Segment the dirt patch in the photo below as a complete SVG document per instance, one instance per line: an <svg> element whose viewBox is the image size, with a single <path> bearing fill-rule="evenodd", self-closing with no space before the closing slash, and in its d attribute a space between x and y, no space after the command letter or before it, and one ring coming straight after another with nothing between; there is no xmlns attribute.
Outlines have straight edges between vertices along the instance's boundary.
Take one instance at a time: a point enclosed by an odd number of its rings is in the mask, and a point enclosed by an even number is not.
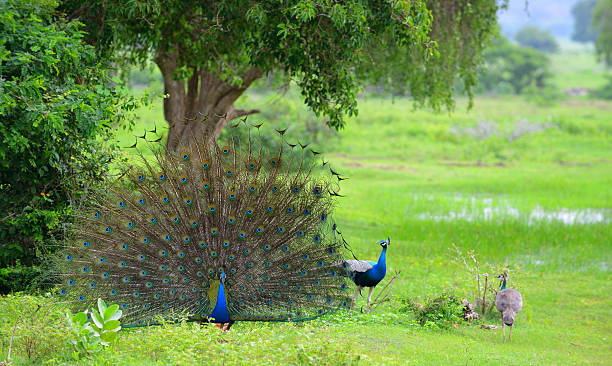
<svg viewBox="0 0 612 366"><path fill-rule="evenodd" d="M584 100L566 100L568 101L563 101L561 104L565 106L574 107L593 107L604 110L612 110L612 103L603 101Z"/></svg>
<svg viewBox="0 0 612 366"><path fill-rule="evenodd" d="M370 164L352 161L353 162L342 162L341 164L348 167L361 168L369 168L389 170L407 171L415 174L419 172L412 168L405 165L378 164Z"/></svg>
<svg viewBox="0 0 612 366"><path fill-rule="evenodd" d="M498 162L493 164L489 164L478 161L476 162L440 162L439 165L448 166L470 167L506 167L507 165L508 164L502 162Z"/></svg>

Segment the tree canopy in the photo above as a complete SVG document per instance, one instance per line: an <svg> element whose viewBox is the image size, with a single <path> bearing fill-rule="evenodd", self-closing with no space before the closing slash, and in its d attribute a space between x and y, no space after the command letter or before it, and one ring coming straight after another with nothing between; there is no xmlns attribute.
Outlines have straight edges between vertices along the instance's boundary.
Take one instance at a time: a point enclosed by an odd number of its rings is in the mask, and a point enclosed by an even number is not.
<svg viewBox="0 0 612 366"><path fill-rule="evenodd" d="M612 66L612 0L599 0L593 12L593 26L598 34L595 44L597 54L601 60L603 60L608 66Z"/></svg>
<svg viewBox="0 0 612 366"><path fill-rule="evenodd" d="M545 52L558 52L559 46L554 36L548 31L543 30L535 26L527 25L516 33L515 38L520 45L533 48Z"/></svg>
<svg viewBox="0 0 612 366"><path fill-rule="evenodd" d="M582 0L575 3L571 10L574 20L574 29L571 36L572 40L584 43L596 41L597 34L592 25L593 10L599 0Z"/></svg>
<svg viewBox="0 0 612 366"><path fill-rule="evenodd" d="M410 92L417 102L438 108L452 106L452 92L456 77L461 79L469 94L476 81L476 69L483 49L496 28L496 13L500 5L494 0L424 0L402 1L397 0L341 1L309 0L259 1L245 0L205 1L178 0L170 1L66 0L60 5L68 19L79 19L87 25L88 39L101 53L118 56L129 62L143 64L152 57L164 76L165 91L169 96L164 103L165 118L170 126L167 145L173 149L182 141L197 137L216 136L229 120L257 111L234 109L234 102L254 81L269 72L279 72L299 86L305 102L317 115L326 116L331 127L342 127L346 117L357 113L356 93L366 83L378 81Z"/></svg>
<svg viewBox="0 0 612 366"><path fill-rule="evenodd" d="M0 267L14 266L19 263L26 266L36 263L36 251L52 240L50 230L66 219L69 201L78 199L83 189L98 178L113 155L109 145L105 140L111 131L114 123L122 118L124 112L134 106L120 91L115 89L111 79L92 47L82 42L83 33L77 22L57 22L53 17L55 10L53 2L45 1L8 0L0 2ZM0 292L7 291L9 279L10 271L3 270L0 274ZM22 281L23 271L18 268L15 280Z"/></svg>

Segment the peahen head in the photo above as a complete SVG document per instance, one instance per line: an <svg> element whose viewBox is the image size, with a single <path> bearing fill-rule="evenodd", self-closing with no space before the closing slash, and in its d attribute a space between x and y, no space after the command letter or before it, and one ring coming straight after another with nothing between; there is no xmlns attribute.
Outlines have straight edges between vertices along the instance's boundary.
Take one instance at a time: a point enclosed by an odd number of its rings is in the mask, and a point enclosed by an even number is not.
<svg viewBox="0 0 612 366"><path fill-rule="evenodd" d="M377 244L381 245L382 248L387 248L390 244L390 238L386 239L388 240L382 240L377 243Z"/></svg>
<svg viewBox="0 0 612 366"><path fill-rule="evenodd" d="M494 277L501 281L500 285L502 290L506 288L506 282L508 278L507 274L505 271L504 273L500 274Z"/></svg>

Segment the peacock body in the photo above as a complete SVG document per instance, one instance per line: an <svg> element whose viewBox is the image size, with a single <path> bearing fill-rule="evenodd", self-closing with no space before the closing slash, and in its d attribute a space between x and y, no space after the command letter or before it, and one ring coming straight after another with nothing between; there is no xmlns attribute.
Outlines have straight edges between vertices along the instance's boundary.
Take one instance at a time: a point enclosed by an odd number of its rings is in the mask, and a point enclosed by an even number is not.
<svg viewBox="0 0 612 366"><path fill-rule="evenodd" d="M352 309L358 293L365 287L369 287L369 291L367 299L367 303L366 312L369 313L372 293L374 288L383 280L386 274L386 255L387 249L390 244L390 237L386 240L380 240L377 244L381 245L382 249L378 261L359 260L355 259L351 260L345 260L342 267L346 268L350 277L356 285L356 289L351 301L350 309Z"/></svg>
<svg viewBox="0 0 612 366"><path fill-rule="evenodd" d="M281 133L277 148L266 149L260 139L251 138L249 130L249 138L229 140L225 145L201 142L179 147L178 153L156 152L153 160L142 157L140 165L127 167L118 182L109 183L106 190L92 196L92 203L78 218L72 229L73 237L57 263L62 284L60 292L66 301L84 305L100 297L120 305L125 315L124 324L144 325L178 314L218 323L238 321L294 321L310 319L349 305L346 278L342 264L341 242L337 239L331 217L335 193L330 178L324 175L320 164L311 163L310 156L319 154L305 148L289 149Z"/></svg>

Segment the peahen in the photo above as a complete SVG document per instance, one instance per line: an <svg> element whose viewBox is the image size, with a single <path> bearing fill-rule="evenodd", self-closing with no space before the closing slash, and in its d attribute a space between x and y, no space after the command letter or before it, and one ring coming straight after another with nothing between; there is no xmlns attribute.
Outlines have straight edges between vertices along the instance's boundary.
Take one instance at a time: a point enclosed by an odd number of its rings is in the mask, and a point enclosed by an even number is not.
<svg viewBox="0 0 612 366"><path fill-rule="evenodd" d="M505 332L505 326L509 326L509 334L508 339L511 340L511 334L516 314L517 314L521 311L523 303L521 294L517 291L513 289L506 288L507 278L507 273L502 274L495 277L502 281L500 290L497 294L495 304L497 310L501 313L504 342L506 341Z"/></svg>
<svg viewBox="0 0 612 366"><path fill-rule="evenodd" d="M386 253L387 249L390 244L390 237L386 241L382 240L377 243L382 246L382 251L377 262L373 261L355 260L344 260L344 266L349 272L350 276L357 287L351 301L351 309L353 308L356 297L364 287L369 287L369 293L367 299L366 313L370 311L370 305L372 293L375 286L386 276Z"/></svg>
<svg viewBox="0 0 612 366"><path fill-rule="evenodd" d="M109 183L106 191L93 195L91 205L78 218L72 229L71 243L58 260L59 276L62 280L61 294L67 301L85 305L100 297L119 304L125 315L122 323L129 325L155 324L159 319L184 314L190 319L230 325L235 321L293 321L308 320L349 305L345 272L341 265L342 247L330 217L337 189L322 172L329 167L313 162L318 152L286 143L281 130L278 148L266 148L267 140L252 138L250 129L247 137L229 139L226 144L196 142L179 148L177 153L155 152L153 160L142 157L140 165L127 167L119 182Z"/></svg>

